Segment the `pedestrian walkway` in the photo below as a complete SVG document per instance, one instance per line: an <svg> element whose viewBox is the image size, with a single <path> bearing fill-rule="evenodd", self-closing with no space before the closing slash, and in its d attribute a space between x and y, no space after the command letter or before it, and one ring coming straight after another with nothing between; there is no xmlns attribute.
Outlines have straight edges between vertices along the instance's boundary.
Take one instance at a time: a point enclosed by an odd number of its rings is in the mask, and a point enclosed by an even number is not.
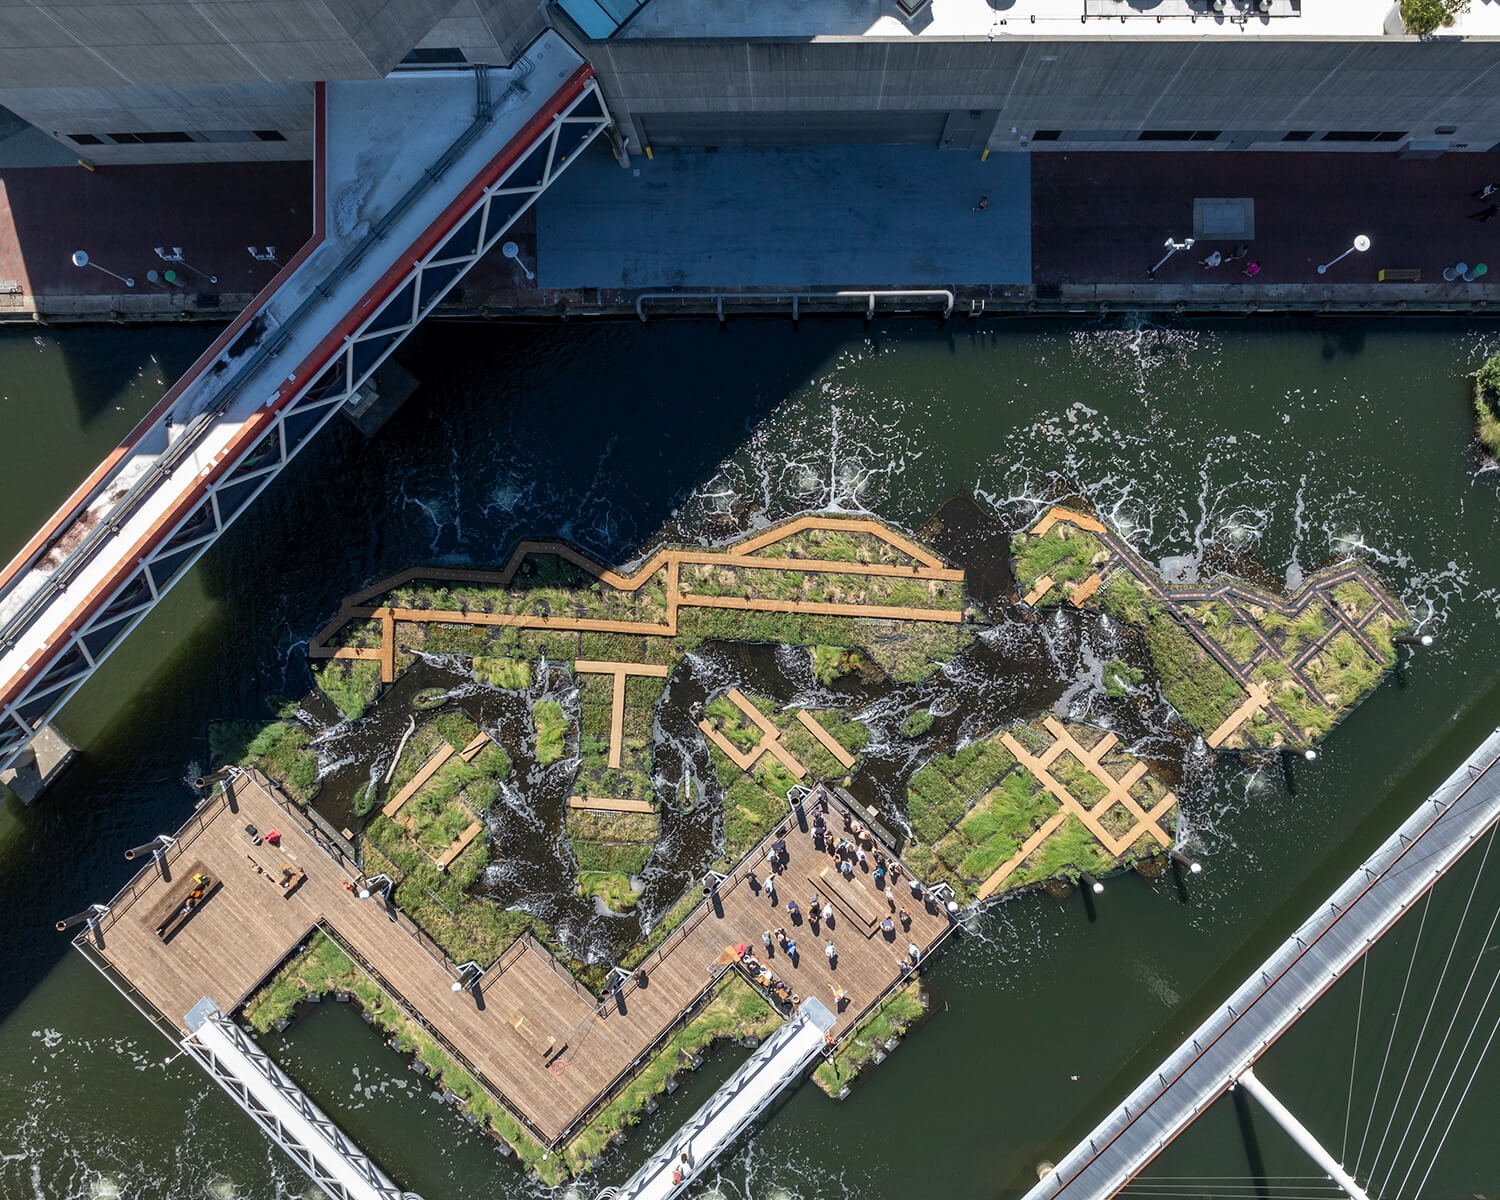
<svg viewBox="0 0 1500 1200"><path fill-rule="evenodd" d="M546 289L774 288L925 287L1029 283L1031 275L1030 165L1024 155L999 155L981 163L978 155L913 146L860 145L764 149L662 150L651 160L637 153L626 171L602 150L588 156L538 205L538 276ZM972 211L982 195L989 198L985 212Z"/></svg>
<svg viewBox="0 0 1500 1200"><path fill-rule="evenodd" d="M794 1017L774 1032L716 1093L621 1187L602 1191L599 1200L670 1200L692 1187L706 1169L786 1089L797 1082L825 1049L825 1038L836 1022L833 1012L815 998L806 999Z"/></svg>
<svg viewBox="0 0 1500 1200"><path fill-rule="evenodd" d="M1249 1069L1268 1047L1367 952L1500 817L1500 730L1494 731L1464 762L1300 927L1139 1086L1026 1194L1025 1200L1102 1200L1115 1195Z"/></svg>
<svg viewBox="0 0 1500 1200"><path fill-rule="evenodd" d="M566 43L549 31L505 72L443 71L321 87L314 235L51 518L0 574L0 767L7 766L97 666L303 446L331 419L509 223L608 121L590 70Z"/></svg>
<svg viewBox="0 0 1500 1200"><path fill-rule="evenodd" d="M730 571L775 572L848 578L850 588L862 581L914 580L931 585L963 584L964 572L947 566L937 556L879 522L862 518L804 515L718 549L665 547L625 573L604 566L563 542L522 541L501 571L410 569L380 581L345 599L338 615L309 642L309 657L380 661L383 682L393 682L400 625L442 624L631 634L652 637L675 637L682 608L699 607L732 610L959 624L964 614L957 607L784 599L693 590L683 584L683 567L708 566ZM510 587L529 557L560 559L606 587L638 596L640 619L594 617L544 611L493 611L473 607L413 608L391 603L391 594L408 584L440 578L446 584L472 584L501 589ZM784 546L806 532L826 532L868 538L891 557L900 555L911 562L828 560L777 554ZM378 645L336 645L345 627L373 620L381 623ZM612 662L596 664L610 673L658 674L655 668ZM651 598L654 585L661 588L660 606Z"/></svg>

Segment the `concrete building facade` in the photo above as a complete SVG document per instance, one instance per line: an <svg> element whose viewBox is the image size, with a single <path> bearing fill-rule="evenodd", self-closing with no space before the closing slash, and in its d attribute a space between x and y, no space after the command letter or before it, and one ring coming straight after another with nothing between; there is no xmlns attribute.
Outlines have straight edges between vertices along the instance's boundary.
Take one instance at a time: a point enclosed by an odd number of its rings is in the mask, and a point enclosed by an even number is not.
<svg viewBox="0 0 1500 1200"><path fill-rule="evenodd" d="M309 157L312 83L318 79L380 78L392 70L470 62L509 64L544 27L554 26L593 64L623 136L632 148L870 142L926 144L965 151L1154 150L1338 150L1426 155L1500 148L1500 1L1480 0L1428 38L1410 36L1389 0L632 0L0 0L0 103L77 153L99 163Z"/></svg>

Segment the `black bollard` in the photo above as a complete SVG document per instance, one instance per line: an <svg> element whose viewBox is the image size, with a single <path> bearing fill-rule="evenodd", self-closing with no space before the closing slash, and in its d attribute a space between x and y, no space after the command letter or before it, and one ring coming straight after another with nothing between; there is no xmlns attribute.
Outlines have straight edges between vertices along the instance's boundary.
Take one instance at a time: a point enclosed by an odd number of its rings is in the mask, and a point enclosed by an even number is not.
<svg viewBox="0 0 1500 1200"><path fill-rule="evenodd" d="M1202 873L1202 865L1181 850L1175 847L1169 851L1169 857L1176 863L1184 868L1190 873L1196 875Z"/></svg>

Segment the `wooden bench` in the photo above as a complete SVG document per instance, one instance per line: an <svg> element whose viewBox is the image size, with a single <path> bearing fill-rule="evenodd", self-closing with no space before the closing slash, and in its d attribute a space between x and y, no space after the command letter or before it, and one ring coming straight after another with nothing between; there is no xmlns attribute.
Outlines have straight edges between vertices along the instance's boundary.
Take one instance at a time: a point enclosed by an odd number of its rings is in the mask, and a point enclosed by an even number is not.
<svg viewBox="0 0 1500 1200"><path fill-rule="evenodd" d="M517 1011L513 1015L511 1026L520 1037L541 1057L545 1059L551 1056L556 1045L556 1037L547 1034L521 1012Z"/></svg>
<svg viewBox="0 0 1500 1200"><path fill-rule="evenodd" d="M164 906L164 910L155 930L157 936L164 942L169 942L177 933L220 887L220 880L199 866L174 892Z"/></svg>
<svg viewBox="0 0 1500 1200"><path fill-rule="evenodd" d="M1401 282L1416 283L1421 282L1422 274L1420 269L1414 268L1383 268L1378 273L1378 281L1383 282Z"/></svg>
<svg viewBox="0 0 1500 1200"><path fill-rule="evenodd" d="M867 931L875 928L885 914L885 904L882 896L856 879L852 880L845 879L835 866L830 864L819 871L817 876L811 880L822 895L831 897L840 909L845 910L864 926Z"/></svg>

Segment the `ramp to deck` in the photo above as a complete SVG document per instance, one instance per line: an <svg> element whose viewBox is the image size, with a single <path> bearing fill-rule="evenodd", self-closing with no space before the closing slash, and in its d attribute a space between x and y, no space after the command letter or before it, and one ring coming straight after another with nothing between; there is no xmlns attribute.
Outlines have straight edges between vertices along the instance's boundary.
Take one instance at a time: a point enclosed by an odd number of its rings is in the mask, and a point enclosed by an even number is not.
<svg viewBox="0 0 1500 1200"><path fill-rule="evenodd" d="M773 1033L718 1091L622 1187L600 1194L622 1200L670 1200L684 1192L707 1166L734 1141L787 1088L800 1079L825 1047L825 1036L837 1019L817 998L807 998L792 1018ZM687 1152L689 1166L682 1168L682 1153Z"/></svg>
<svg viewBox="0 0 1500 1200"><path fill-rule="evenodd" d="M420 1200L415 1194L399 1188L318 1109L245 1033L222 1015L211 1000L205 999L187 1015L191 1032L181 1045L211 1076L324 1191L337 1200Z"/></svg>

